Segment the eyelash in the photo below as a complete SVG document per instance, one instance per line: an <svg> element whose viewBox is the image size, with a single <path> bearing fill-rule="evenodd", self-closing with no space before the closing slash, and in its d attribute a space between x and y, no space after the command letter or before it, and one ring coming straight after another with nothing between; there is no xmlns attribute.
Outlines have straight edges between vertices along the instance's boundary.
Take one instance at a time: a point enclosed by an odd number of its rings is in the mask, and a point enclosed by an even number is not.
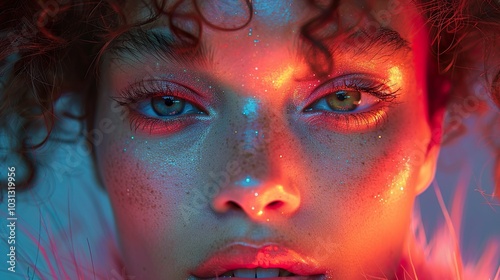
<svg viewBox="0 0 500 280"><path fill-rule="evenodd" d="M331 86L327 88L330 94L341 90L353 90L357 91L371 94L382 101L388 102L392 102L398 95L399 89L391 91L386 81L378 81L370 80L359 78L349 78L341 80L342 85L337 85L328 80L324 85L320 85L316 91L324 87ZM323 97L329 94L322 94Z"/></svg>
<svg viewBox="0 0 500 280"><path fill-rule="evenodd" d="M133 104L145 99L160 96L174 96L179 98L186 99L184 96L177 94L178 93L171 89L173 84L176 88L175 83L167 81L155 80L144 80L129 85L126 89L122 91L120 96L112 98L116 101L121 105L128 105ZM194 93L194 90L189 89L184 86L177 86L193 93ZM164 87L161 87L163 83Z"/></svg>
<svg viewBox="0 0 500 280"><path fill-rule="evenodd" d="M122 91L119 97L112 98L119 104L128 108L131 129L135 131L139 130L148 131L152 135L157 129L162 133L171 133L180 130L184 126L193 122L201 116L208 115L207 111L203 109L202 103L195 91L188 88L169 81L149 80L145 80L132 84ZM322 126L328 125L332 126L332 130L350 132L360 129L376 127L384 123L386 119L386 115L388 106L380 106L376 109L370 109L362 112L346 111L348 112L330 111L324 111L320 110L313 112L306 112L307 109L329 95L344 90L349 90L358 91L365 94L370 94L381 101L387 103L393 103L397 97L399 90L391 91L386 82L360 78L356 77L349 77L342 79L329 80L321 85L312 93L311 98L313 101L308 104L303 111L307 115L313 115L306 119L307 124ZM172 96L186 101L192 104L204 114L197 115L189 114L182 114L178 117L157 118L147 116L130 107L130 105L159 96Z"/></svg>
<svg viewBox="0 0 500 280"><path fill-rule="evenodd" d="M305 120L309 124L324 127L329 125L334 130L341 132L352 132L358 130L363 130L377 127L383 124L387 119L387 110L389 106L395 104L395 99L398 97L400 89L393 90L388 86L386 81L381 81L359 78L361 77L347 77L336 82L328 81L316 89L311 98L313 101L308 104L303 111L311 116ZM360 112L349 111L345 112L333 111L324 111L306 112L311 106L330 95L343 90L349 90L358 91L365 94L369 94L385 103L385 105L378 105L376 109L369 108L368 110Z"/></svg>

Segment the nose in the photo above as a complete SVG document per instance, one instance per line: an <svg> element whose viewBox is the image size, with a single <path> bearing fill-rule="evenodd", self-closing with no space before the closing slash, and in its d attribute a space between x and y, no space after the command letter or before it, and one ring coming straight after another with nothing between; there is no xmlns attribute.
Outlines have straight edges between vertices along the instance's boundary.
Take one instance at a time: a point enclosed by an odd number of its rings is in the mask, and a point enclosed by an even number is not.
<svg viewBox="0 0 500 280"><path fill-rule="evenodd" d="M276 215L281 215L286 217L291 215L300 207L300 197L299 193L289 186L285 186L276 182L270 181L261 181L248 177L231 186L222 189L214 198L212 204L213 209L219 213L225 213L231 211L243 211L247 216L256 221L267 220L271 217L276 217Z"/></svg>
<svg viewBox="0 0 500 280"><path fill-rule="evenodd" d="M300 207L300 194L286 174L285 162L279 154L286 150L283 143L288 139L284 120L270 113L270 110L261 107L261 103L251 98L245 100L240 113L232 118L236 126L228 130L229 145L234 148L229 150L227 161L235 163L238 171L227 177L232 178L220 187L218 194L212 200L212 207L216 212L223 213L231 211L242 211L250 218L256 220L267 220L272 216L281 215L290 216Z"/></svg>

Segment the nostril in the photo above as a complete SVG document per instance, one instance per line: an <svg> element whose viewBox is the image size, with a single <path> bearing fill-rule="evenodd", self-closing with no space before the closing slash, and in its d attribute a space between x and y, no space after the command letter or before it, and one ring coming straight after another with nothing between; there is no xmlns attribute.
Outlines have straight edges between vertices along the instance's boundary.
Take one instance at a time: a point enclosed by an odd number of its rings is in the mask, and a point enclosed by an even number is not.
<svg viewBox="0 0 500 280"><path fill-rule="evenodd" d="M234 210L239 211L240 211L244 210L242 206L235 201L231 200L227 200L227 199L222 198L220 199L216 199L212 205L217 212L225 212Z"/></svg>
<svg viewBox="0 0 500 280"><path fill-rule="evenodd" d="M283 206L284 203L281 201L276 200L274 201L273 201L267 205L267 208L272 209L277 209Z"/></svg>
<svg viewBox="0 0 500 280"><path fill-rule="evenodd" d="M278 184L274 184L267 182L251 188L236 186L224 188L216 195L212 198L211 205L212 209L217 213L238 212L246 213L250 218L258 220L265 220L271 215L277 214L284 215L290 215L296 211L300 205L300 195L292 188L286 188L282 185Z"/></svg>
<svg viewBox="0 0 500 280"><path fill-rule="evenodd" d="M242 207L240 205L233 201L230 201L225 204L227 204L227 208L233 210L242 210Z"/></svg>

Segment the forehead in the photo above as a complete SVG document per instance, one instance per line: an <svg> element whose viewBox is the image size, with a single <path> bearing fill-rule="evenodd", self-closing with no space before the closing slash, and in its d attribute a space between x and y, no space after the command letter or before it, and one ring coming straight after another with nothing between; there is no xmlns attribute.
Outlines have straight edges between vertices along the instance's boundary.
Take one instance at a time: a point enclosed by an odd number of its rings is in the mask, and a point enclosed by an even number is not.
<svg viewBox="0 0 500 280"><path fill-rule="evenodd" d="M384 27L391 25L399 25L401 19L407 19L409 23L414 20L416 7L415 2L410 0L274 0L215 0L207 1L195 0L191 1L185 0L154 0L150 1L135 0L126 2L125 13L130 21L141 21L160 10L163 15L176 15L186 18L201 16L202 20L222 28L234 28L248 22L250 15L253 25L262 25L268 28L276 28L290 26L299 22L306 23L314 17L318 17L321 11L330 10L335 18L336 28L347 29L359 24L363 18L370 18ZM164 26L169 21L161 17L149 26Z"/></svg>
<svg viewBox="0 0 500 280"><path fill-rule="evenodd" d="M168 45L169 50L178 45L175 41L181 37L190 41L196 40L198 46L216 47L229 45L233 48L241 47L246 48L253 43L254 47L268 47L272 44L294 44L293 48L298 48L306 40L305 48L316 47L329 40L327 47L330 52L339 51L362 52L378 43L380 49L389 46L394 50L410 44L416 29L421 29L422 21L414 4L406 1L365 0L333 1L286 1L274 0L268 1L256 0L252 1L248 0L232 1L226 0L204 1L180 1L162 1L156 5L141 3L127 3L126 12L131 22L140 22L161 10L160 16L153 21L141 26L140 30L155 30L155 34L162 33L163 40L158 40L158 36L152 36L154 40L145 40L147 33L140 36L123 36L116 45L131 42L133 49L143 49L149 45ZM263 44L259 44L262 40L268 40ZM139 41L148 41L145 45ZM126 35L136 35L130 32Z"/></svg>
<svg viewBox="0 0 500 280"><path fill-rule="evenodd" d="M171 65L180 67L193 66L192 69L205 69L215 73L213 64L226 65L248 72L258 67L261 74L265 63L269 69L279 68L288 69L290 65L307 71L304 75L314 74L304 65L314 63L323 68L318 71L332 72L331 60L347 60L361 62L365 61L373 67L383 64L385 59L399 55L403 57L415 47L413 35L419 28L417 22L423 22L419 17L413 4L402 1L359 0L353 1L285 1L277 0L265 1L259 0L250 2L242 1L217 0L213 1L168 1L158 4L165 12L154 21L137 30L133 30L116 40L111 52L119 61L138 63L152 57ZM128 5L132 20L144 20L145 15L150 14L152 6ZM195 44L198 48L185 48L176 34L188 41L198 40ZM278 61L287 62L279 66ZM426 45L420 43L416 46Z"/></svg>

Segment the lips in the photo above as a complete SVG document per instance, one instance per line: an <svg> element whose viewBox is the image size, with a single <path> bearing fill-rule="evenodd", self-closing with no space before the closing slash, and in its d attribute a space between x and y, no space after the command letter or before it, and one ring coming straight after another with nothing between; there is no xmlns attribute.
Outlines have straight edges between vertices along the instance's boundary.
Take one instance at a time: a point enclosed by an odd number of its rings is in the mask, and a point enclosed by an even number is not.
<svg viewBox="0 0 500 280"><path fill-rule="evenodd" d="M192 279L201 279L206 280L231 278L236 279L260 278L267 279L308 280L316 280L325 279L324 274L325 272L313 258L301 255L290 249L274 244L255 245L242 242L236 242L230 244L214 254L210 257L191 273L194 277Z"/></svg>

